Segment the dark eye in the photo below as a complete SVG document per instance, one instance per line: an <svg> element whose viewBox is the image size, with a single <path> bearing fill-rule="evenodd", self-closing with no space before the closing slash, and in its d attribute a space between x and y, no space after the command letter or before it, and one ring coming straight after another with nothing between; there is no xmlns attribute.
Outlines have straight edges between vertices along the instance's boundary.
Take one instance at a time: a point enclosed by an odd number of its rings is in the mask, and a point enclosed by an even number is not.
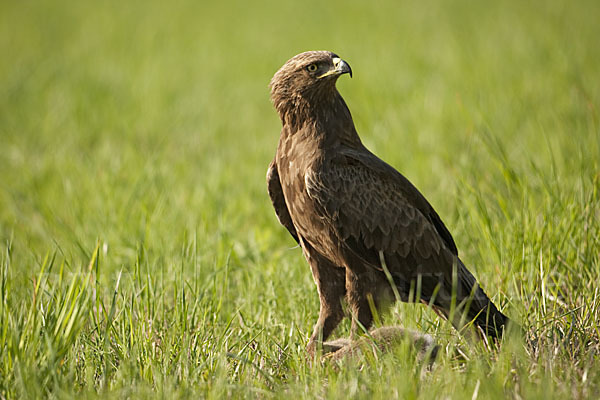
<svg viewBox="0 0 600 400"><path fill-rule="evenodd" d="M318 68L316 64L311 64L307 66L307 70L310 72L315 72Z"/></svg>

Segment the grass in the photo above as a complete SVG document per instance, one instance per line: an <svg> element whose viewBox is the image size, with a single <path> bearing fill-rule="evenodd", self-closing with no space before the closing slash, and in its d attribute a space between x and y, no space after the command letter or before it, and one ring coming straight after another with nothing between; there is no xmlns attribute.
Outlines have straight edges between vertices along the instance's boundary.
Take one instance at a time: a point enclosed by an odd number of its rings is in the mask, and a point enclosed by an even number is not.
<svg viewBox="0 0 600 400"><path fill-rule="evenodd" d="M597 283L600 279L600 52L598 48L600 5L594 1L500 2L379 2L225 3L136 1L56 2L0 2L0 309L0 398L138 397L439 398L594 398L600 394L600 296ZM463 259L495 302L539 341L535 350L512 337L491 351L465 344L451 327L424 307L400 304L385 321L431 333L443 347L439 360L430 370L415 362L415 355L401 346L390 354L374 353L339 367L309 363L303 350L319 309L316 289L300 251L277 222L266 194L264 176L278 139L279 121L268 100L267 82L278 67L292 55L308 49L333 49L352 65L356 77L338 82L366 145L409 177L431 201L454 235ZM454 346L462 346L468 360L454 358ZM335 335L346 335L350 325L345 321Z"/></svg>

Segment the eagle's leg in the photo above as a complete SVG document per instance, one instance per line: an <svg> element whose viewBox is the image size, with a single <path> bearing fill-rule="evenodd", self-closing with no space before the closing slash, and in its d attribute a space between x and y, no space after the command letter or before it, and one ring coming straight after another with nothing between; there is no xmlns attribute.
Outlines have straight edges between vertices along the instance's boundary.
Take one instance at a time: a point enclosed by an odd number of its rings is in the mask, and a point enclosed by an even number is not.
<svg viewBox="0 0 600 400"><path fill-rule="evenodd" d="M373 321L373 317L369 303L369 296L372 295L371 291L373 286L371 284L371 278L366 271L354 271L346 267L346 296L347 302L352 314L351 338L353 338L362 332L368 331Z"/></svg>
<svg viewBox="0 0 600 400"><path fill-rule="evenodd" d="M305 255L311 267L312 274L319 293L320 307L319 317L308 343L307 349L310 354L314 354L318 345L323 343L327 339L343 318L344 314L341 302L346 293L344 269L336 266L313 249L305 247Z"/></svg>

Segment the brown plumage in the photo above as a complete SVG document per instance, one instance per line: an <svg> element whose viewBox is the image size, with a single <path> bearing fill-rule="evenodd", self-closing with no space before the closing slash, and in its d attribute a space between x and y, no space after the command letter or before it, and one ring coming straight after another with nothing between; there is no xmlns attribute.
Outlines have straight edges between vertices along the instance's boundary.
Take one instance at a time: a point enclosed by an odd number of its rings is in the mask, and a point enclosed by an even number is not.
<svg viewBox="0 0 600 400"><path fill-rule="evenodd" d="M312 352L320 341L325 341L343 317L341 300L345 297L353 316L352 331L356 332L358 328L368 329L372 323L370 300L379 308L399 296L402 301L421 301L429 304L448 317L458 330L471 321L486 334L495 337L500 334L508 320L491 302L459 258L454 240L438 215L421 193L402 175L364 147L357 133L349 110L335 86L338 76L351 72L349 65L332 52L311 50L293 57L279 69L270 83L271 98L283 124L276 155L267 172L268 190L279 221L300 245L309 264L320 295L320 314L307 348Z"/></svg>

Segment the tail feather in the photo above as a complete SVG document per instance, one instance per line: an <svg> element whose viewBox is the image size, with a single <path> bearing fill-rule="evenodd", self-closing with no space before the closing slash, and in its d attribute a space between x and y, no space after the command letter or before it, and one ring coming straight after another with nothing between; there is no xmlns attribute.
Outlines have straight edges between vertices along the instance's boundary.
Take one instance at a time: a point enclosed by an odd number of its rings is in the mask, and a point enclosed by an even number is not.
<svg viewBox="0 0 600 400"><path fill-rule="evenodd" d="M494 338L501 337L509 321L508 317L501 313L479 286L475 297L479 299L471 303L471 305L467 311L467 322L473 321L476 326L483 330L486 335Z"/></svg>
<svg viewBox="0 0 600 400"><path fill-rule="evenodd" d="M469 272L460 259L457 258L458 262L457 265L455 278L451 284L452 292L444 291L444 295L434 301L435 303L448 318L456 329L461 330L466 325L472 322L477 327L485 334L489 337L496 338L501 337L510 319L501 313L491 301L479 285L473 275Z"/></svg>

